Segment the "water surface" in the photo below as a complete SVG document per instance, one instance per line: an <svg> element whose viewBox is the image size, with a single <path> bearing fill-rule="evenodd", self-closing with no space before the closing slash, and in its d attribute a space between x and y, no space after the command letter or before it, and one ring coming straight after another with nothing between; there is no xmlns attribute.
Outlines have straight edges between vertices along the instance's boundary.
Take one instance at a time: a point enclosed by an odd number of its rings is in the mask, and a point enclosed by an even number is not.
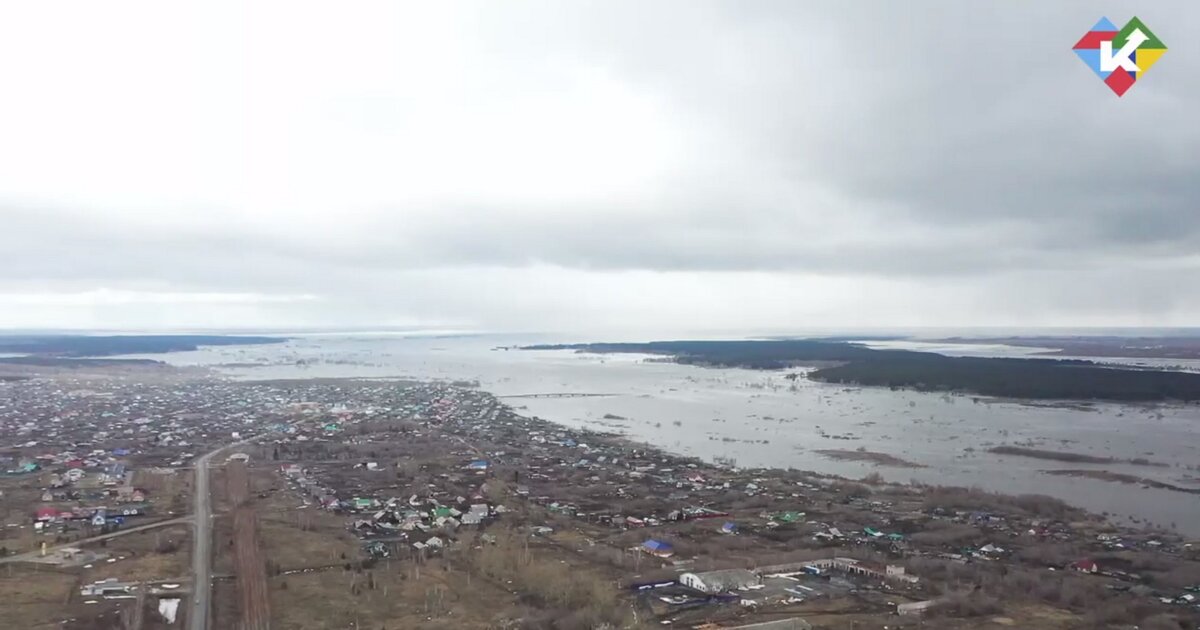
<svg viewBox="0 0 1200 630"><path fill-rule="evenodd" d="M677 365L644 355L601 355L563 351L499 350L495 347L547 342L543 339L496 336L417 339L400 335L363 334L306 336L278 345L205 348L198 351L146 356L182 365L210 365L235 378L396 377L474 381L523 413L570 426L617 432L679 454L735 460L738 465L790 467L855 477L877 472L890 480L979 487L1013 494L1042 492L1120 520L1139 519L1200 536L1200 496L1089 479L1045 475L1038 471L1052 469L1108 470L1190 487L1200 486L1200 407L1193 405L1033 405L966 396L852 387L787 378L787 373ZM1146 458L1163 466L1069 463L991 454L986 449L1006 443L1120 459ZM815 451L861 449L886 453L924 466L920 468L877 467L868 463L833 460ZM946 353L969 352L976 356L1021 356L1037 349L971 346L938 348ZM603 396L557 397L574 392Z"/></svg>

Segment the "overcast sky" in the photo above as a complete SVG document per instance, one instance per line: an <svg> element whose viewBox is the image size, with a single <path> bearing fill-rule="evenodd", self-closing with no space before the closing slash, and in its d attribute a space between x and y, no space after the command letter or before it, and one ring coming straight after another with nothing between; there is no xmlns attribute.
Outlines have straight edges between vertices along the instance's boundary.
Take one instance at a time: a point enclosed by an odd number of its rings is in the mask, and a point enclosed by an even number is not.
<svg viewBox="0 0 1200 630"><path fill-rule="evenodd" d="M1200 2L924 2L580 2L102 2L4 2L0 18L0 327L156 328L393 326L602 334L682 334L863 326L1180 326L1200 324ZM1117 97L1070 51L1102 14L1122 25L1136 12L1170 50L1122 99Z"/></svg>

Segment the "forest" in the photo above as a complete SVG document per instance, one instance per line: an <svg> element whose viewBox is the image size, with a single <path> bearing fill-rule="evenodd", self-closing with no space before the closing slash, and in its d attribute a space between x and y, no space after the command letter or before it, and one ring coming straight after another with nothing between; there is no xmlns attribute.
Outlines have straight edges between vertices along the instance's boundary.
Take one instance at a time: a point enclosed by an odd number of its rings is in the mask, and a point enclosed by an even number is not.
<svg viewBox="0 0 1200 630"><path fill-rule="evenodd" d="M286 338L253 336L201 335L49 335L42 334L15 335L0 335L0 353L61 357L89 357L131 354L154 354L195 350L201 346L249 345L285 342Z"/></svg>
<svg viewBox="0 0 1200 630"><path fill-rule="evenodd" d="M641 343L601 343L530 346L526 349L565 349L601 353L643 353L669 356L677 363L708 366L774 370L805 366L817 367L807 375L811 379L825 382L934 391L951 391L998 397L1030 399L1071 399L1125 401L1200 400L1200 374L1181 372L1114 367L1083 360L953 357L933 353L902 350L875 350L860 344L819 339L668 341Z"/></svg>

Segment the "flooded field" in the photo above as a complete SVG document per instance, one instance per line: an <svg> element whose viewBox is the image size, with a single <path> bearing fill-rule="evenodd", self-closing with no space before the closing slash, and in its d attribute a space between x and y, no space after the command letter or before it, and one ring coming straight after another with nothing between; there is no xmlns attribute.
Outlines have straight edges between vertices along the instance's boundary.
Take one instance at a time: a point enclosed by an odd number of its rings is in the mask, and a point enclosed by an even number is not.
<svg viewBox="0 0 1200 630"><path fill-rule="evenodd" d="M494 348L548 340L507 337L414 338L365 334L304 336L282 345L229 347L146 357L183 365L208 365L236 378L401 377L473 381L524 413L568 425L617 432L677 453L736 461L736 465L788 467L858 477L875 472L890 480L977 487L1014 494L1043 493L1118 519L1152 523L1200 536L1200 495L1187 491L1200 488L1200 406L1049 403L1027 404L974 397L822 384L776 372L682 366L640 355L598 355L559 351L519 351ZM1059 461L1023 455L990 453L988 449L1001 446L1084 455L1083 461ZM976 351L1015 356L1029 350L987 347ZM1044 471L1098 471L1092 476ZM1150 480L1155 484L1119 482L1111 479ZM848 451L877 455L847 456Z"/></svg>

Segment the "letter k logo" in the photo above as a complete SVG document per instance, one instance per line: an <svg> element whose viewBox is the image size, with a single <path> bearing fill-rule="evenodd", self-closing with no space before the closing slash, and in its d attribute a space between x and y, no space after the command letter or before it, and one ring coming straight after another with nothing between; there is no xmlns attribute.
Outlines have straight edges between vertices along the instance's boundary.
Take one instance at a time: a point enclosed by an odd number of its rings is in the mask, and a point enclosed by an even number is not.
<svg viewBox="0 0 1200 630"><path fill-rule="evenodd" d="M1131 57L1141 44L1149 40L1148 36L1139 29L1134 29L1128 37L1124 46L1114 54L1113 49L1113 44L1111 40L1100 42L1100 71L1109 72L1121 68L1129 72L1136 72L1140 70Z"/></svg>

